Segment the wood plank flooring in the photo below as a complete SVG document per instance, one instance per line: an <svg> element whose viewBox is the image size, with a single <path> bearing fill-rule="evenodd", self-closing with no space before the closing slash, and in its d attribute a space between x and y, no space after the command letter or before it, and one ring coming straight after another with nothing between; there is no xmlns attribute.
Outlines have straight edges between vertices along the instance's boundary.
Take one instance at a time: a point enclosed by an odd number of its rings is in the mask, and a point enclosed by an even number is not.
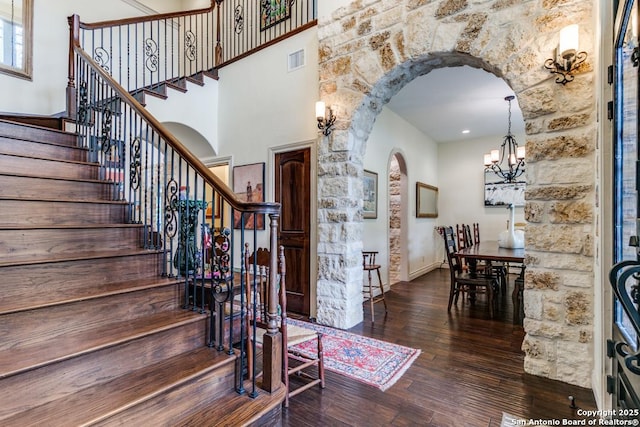
<svg viewBox="0 0 640 427"><path fill-rule="evenodd" d="M500 427L503 412L526 419L581 419L570 406L569 396L574 396L577 408L596 409L592 391L523 373L524 355L520 349L524 333L518 318L514 319L511 297L514 275L510 275L510 286L505 297L501 298L499 311L491 320L483 295L473 306L467 301L459 301L458 306L447 312L449 272L440 268L410 282L397 283L386 296L389 309L386 317L382 303L375 306L375 323L371 325L368 304L365 304L365 321L349 331L419 349L423 352L400 380L385 392L328 371L326 389L313 388L291 399L289 408L283 410L283 425L292 427L311 426L443 426Z"/></svg>

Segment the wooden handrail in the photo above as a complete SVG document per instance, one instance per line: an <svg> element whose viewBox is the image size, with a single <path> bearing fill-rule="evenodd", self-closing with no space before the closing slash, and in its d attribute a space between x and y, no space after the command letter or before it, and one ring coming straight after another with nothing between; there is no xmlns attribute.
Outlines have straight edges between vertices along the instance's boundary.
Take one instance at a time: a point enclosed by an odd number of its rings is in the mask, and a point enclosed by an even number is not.
<svg viewBox="0 0 640 427"><path fill-rule="evenodd" d="M178 17L188 16L211 12L215 8L216 0L211 0L211 6L207 8L197 9L187 11L175 12L171 12L137 17L120 19L114 20L102 21L94 23L87 23L79 22L79 28L86 29L94 29L107 28L122 25L134 24L165 19L180 18Z"/></svg>
<svg viewBox="0 0 640 427"><path fill-rule="evenodd" d="M247 213L270 214L279 214L280 210L280 204L272 202L246 202L239 199L223 181L214 174L176 138L152 115L131 95L93 60L83 49L78 46L74 46L74 52L83 58L101 78L108 82L114 91L127 104L138 114L178 153L184 158L186 162L198 172L208 184L212 185L232 207L236 210Z"/></svg>

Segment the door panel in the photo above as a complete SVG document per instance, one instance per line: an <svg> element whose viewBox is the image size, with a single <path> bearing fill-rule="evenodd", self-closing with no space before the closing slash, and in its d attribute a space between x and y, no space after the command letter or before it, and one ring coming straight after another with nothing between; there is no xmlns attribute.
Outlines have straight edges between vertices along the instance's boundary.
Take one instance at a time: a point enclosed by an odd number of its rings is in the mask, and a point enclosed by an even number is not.
<svg viewBox="0 0 640 427"><path fill-rule="evenodd" d="M627 0L617 2L614 27L614 103L615 133L613 137L615 154L614 173L614 260L618 263L625 260L634 260L639 261L638 248L640 201L638 194L640 183L638 167L640 158L638 140L638 76L638 41L637 32L638 12L636 0ZM638 329L634 326L629 314L637 319L638 309L638 299L632 295L638 291L638 280L634 277L630 277L618 291L618 296L614 300L612 340L608 342L607 352L612 361L612 375L608 378L609 391L613 396L613 408L623 413L637 417L640 409L640 373L627 365L629 358L640 351ZM626 306L622 303L622 299L627 300ZM630 409L634 412L622 412Z"/></svg>
<svg viewBox="0 0 640 427"><path fill-rule="evenodd" d="M275 160L276 168L275 175L275 200L280 203L282 207L279 231L279 241L284 247L286 262L287 311L306 315L310 315L310 178L310 148L277 154Z"/></svg>

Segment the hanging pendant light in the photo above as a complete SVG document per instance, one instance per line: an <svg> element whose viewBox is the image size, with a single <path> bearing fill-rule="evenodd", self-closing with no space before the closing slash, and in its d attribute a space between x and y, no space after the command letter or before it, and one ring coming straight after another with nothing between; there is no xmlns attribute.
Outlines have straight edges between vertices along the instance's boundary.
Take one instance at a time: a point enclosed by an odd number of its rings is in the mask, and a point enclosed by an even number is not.
<svg viewBox="0 0 640 427"><path fill-rule="evenodd" d="M516 97L511 95L504 98L509 103L508 128L508 132L503 141L499 149L493 150L488 154L484 154L484 162L485 170L491 170L505 182L510 183L515 182L517 178L524 173L525 157L525 147L519 147L514 137L511 132L511 101Z"/></svg>

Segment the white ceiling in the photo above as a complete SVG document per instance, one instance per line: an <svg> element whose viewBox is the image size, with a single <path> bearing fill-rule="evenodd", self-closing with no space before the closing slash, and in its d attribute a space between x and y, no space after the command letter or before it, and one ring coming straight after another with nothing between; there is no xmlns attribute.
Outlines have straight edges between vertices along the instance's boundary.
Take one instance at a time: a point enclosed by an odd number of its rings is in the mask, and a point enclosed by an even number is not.
<svg viewBox="0 0 640 427"><path fill-rule="evenodd" d="M387 107L422 131L437 143L476 139L491 136L503 137L507 133L508 123L508 102L503 98L515 94L503 80L488 72L467 66L436 69L411 81L390 100ZM511 102L512 120L512 134L524 133L524 123L517 99ZM464 129L469 130L468 134L461 133Z"/></svg>

